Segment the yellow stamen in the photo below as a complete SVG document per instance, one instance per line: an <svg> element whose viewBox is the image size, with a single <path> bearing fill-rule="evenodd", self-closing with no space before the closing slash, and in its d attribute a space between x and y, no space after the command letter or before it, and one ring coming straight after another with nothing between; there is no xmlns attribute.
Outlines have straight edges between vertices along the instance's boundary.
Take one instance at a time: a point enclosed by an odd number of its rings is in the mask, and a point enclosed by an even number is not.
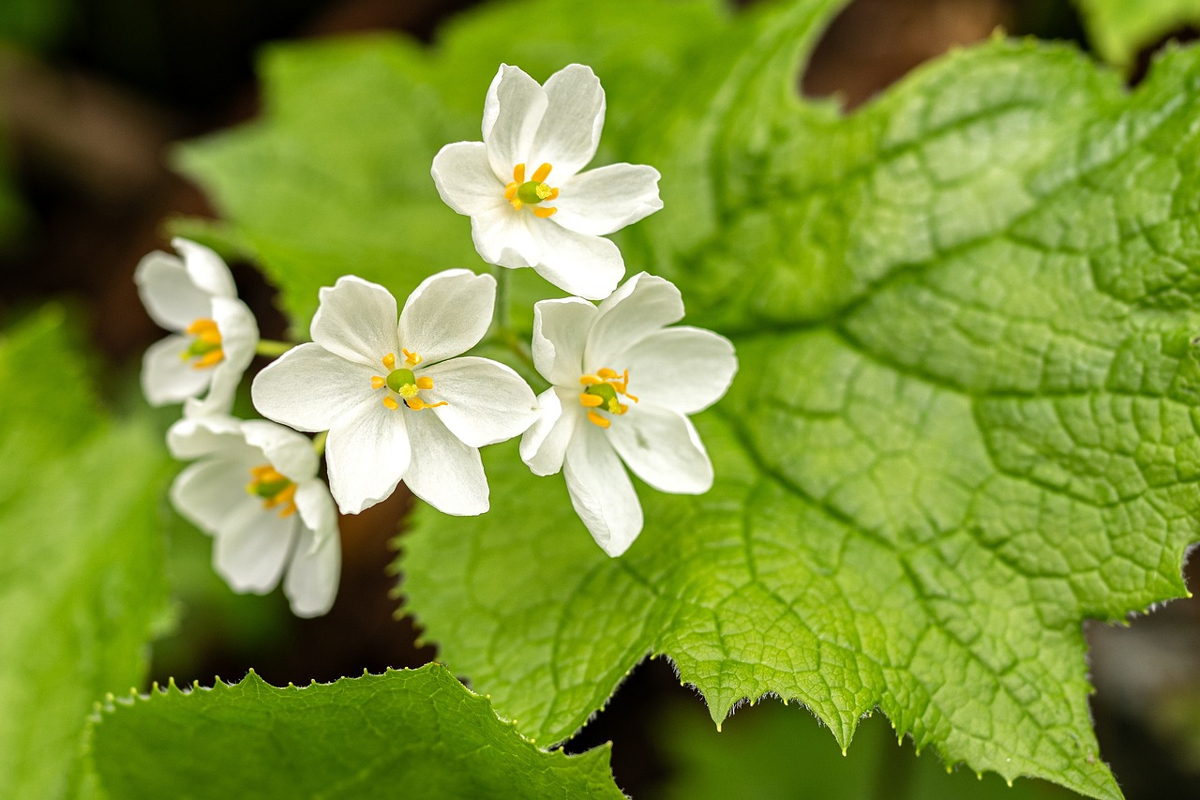
<svg viewBox="0 0 1200 800"><path fill-rule="evenodd" d="M588 411L587 415L587 419L594 424L604 429L609 428L611 424L609 420L601 416L593 410L594 411Z"/></svg>
<svg viewBox="0 0 1200 800"><path fill-rule="evenodd" d="M444 401L431 404L426 403L420 398L415 396L410 398L406 398L405 402L410 410L419 411L449 405Z"/></svg>
<svg viewBox="0 0 1200 800"><path fill-rule="evenodd" d="M505 199L512 201L515 197L520 184L516 182L511 182L506 187L504 194Z"/></svg>
<svg viewBox="0 0 1200 800"><path fill-rule="evenodd" d="M515 165L513 174L515 183L519 185L525 182L525 171L526 167L524 163Z"/></svg>
<svg viewBox="0 0 1200 800"><path fill-rule="evenodd" d="M279 509L279 518L286 518L297 512L295 497L297 487L295 483L279 472L270 464L249 468L252 480L246 487L248 493L262 499L264 509Z"/></svg>
<svg viewBox="0 0 1200 800"><path fill-rule="evenodd" d="M518 198L514 197L511 201L511 203L516 210L520 210L523 206L523 202Z"/></svg>
<svg viewBox="0 0 1200 800"><path fill-rule="evenodd" d="M547 163L543 163L532 175L531 180L539 183L543 183L551 172L552 168L551 164ZM524 165L522 163L521 168L523 169Z"/></svg>
<svg viewBox="0 0 1200 800"><path fill-rule="evenodd" d="M380 376L373 376L371 379L371 383L372 389L377 390L383 388L386 384L386 379Z"/></svg>
<svg viewBox="0 0 1200 800"><path fill-rule="evenodd" d="M399 408L399 404L391 395L387 395L382 399L382 404L390 410L394 411Z"/></svg>
<svg viewBox="0 0 1200 800"><path fill-rule="evenodd" d="M639 403L640 401L638 397L630 394L622 388L623 389L618 390L626 397L631 400L635 403Z"/></svg>
<svg viewBox="0 0 1200 800"><path fill-rule="evenodd" d="M396 360L394 353L389 353L382 358L382 362L385 367L390 370L394 369Z"/></svg>
<svg viewBox="0 0 1200 800"><path fill-rule="evenodd" d="M417 378L416 384L419 389L424 390L432 389L434 384L432 379L426 376Z"/></svg>
<svg viewBox="0 0 1200 800"><path fill-rule="evenodd" d="M601 379L608 380L618 377L618 373L611 369L606 368L597 369L596 375Z"/></svg>
<svg viewBox="0 0 1200 800"><path fill-rule="evenodd" d="M223 360L224 357L223 350L218 348L202 355L192 365L194 369L203 369L213 366Z"/></svg>
<svg viewBox="0 0 1200 800"><path fill-rule="evenodd" d="M422 363L423 359L420 355L406 349L402 349L402 351L405 356L406 363L411 366L415 366Z"/></svg>
<svg viewBox="0 0 1200 800"><path fill-rule="evenodd" d="M581 404L585 407L593 408L601 406L604 401L599 395L590 394L585 392L580 394L579 396Z"/></svg>
<svg viewBox="0 0 1200 800"><path fill-rule="evenodd" d="M585 375L580 377L580 383L586 386L598 384L603 382L600 378L590 375Z"/></svg>
<svg viewBox="0 0 1200 800"><path fill-rule="evenodd" d="M557 212L557 208L553 207L538 207L533 209L533 213L536 217L543 218L548 218Z"/></svg>

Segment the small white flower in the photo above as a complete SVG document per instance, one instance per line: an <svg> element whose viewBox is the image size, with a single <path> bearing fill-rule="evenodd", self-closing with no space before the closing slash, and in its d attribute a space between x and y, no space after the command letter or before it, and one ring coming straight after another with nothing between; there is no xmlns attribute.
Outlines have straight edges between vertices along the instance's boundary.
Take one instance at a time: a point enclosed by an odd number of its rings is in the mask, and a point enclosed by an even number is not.
<svg viewBox="0 0 1200 800"><path fill-rule="evenodd" d="M520 456L536 475L551 475L563 469L572 505L598 544L611 556L620 556L642 531L642 508L622 461L644 482L662 492L700 494L712 487L713 467L695 428L687 417L715 403L729 387L738 366L731 342L717 334L688 326L664 327L680 320L685 314L679 291L668 281L642 272L632 278L597 307L579 298L541 301L535 307L533 354L536 368L553 386L538 397L543 416L522 437Z"/></svg>
<svg viewBox="0 0 1200 800"><path fill-rule="evenodd" d="M275 588L286 566L284 590L297 617L323 616L333 604L339 583L341 555L336 512L328 489L317 476L319 459L309 438L265 420L244 421L222 416L185 417L168 430L168 445L176 459L200 459L184 469L174 481L169 495L177 511L214 538L214 568L235 591L264 594Z"/></svg>
<svg viewBox="0 0 1200 800"><path fill-rule="evenodd" d="M514 437L530 426L537 417L537 402L530 387L511 369L487 358L455 357L479 343L491 323L497 283L490 275L476 275L466 270L448 270L429 277L410 295L397 322L397 300L383 287L349 275L320 290L320 305L311 325L312 343L297 346L258 374L252 385L253 402L262 415L303 431L329 431L326 453L332 492L343 513L357 513L387 498L402 479L413 493L444 513L475 516L488 510L488 488L478 448Z"/></svg>
<svg viewBox="0 0 1200 800"><path fill-rule="evenodd" d="M483 142L460 142L444 146L434 159L431 173L443 200L458 213L470 216L475 247L484 261L510 268L531 266L548 281L570 293L595 300L609 296L626 271L619 249L604 237L662 208L657 185L660 175L653 167L619 163L580 173L595 155L605 115L605 95L598 79L587 65L571 64L550 77L544 87L518 68L502 64L487 93L482 126Z"/></svg>
<svg viewBox="0 0 1200 800"><path fill-rule="evenodd" d="M186 401L197 414L228 414L243 373L254 356L259 334L253 314L236 295L236 289L227 265L211 249L178 237L171 242L182 258L156 250L143 258L134 273L140 296L151 318L160 326L175 333L149 347L144 356L141 379L144 393L151 405L158 406ZM203 400L192 400L206 393Z"/></svg>

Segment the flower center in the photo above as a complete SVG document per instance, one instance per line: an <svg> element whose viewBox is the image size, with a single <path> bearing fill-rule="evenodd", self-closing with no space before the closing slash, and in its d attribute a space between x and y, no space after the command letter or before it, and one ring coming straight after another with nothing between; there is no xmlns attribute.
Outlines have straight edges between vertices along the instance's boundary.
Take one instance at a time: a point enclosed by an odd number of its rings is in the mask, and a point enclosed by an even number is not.
<svg viewBox="0 0 1200 800"><path fill-rule="evenodd" d="M628 392L629 374L627 370L620 374L608 368L601 368L593 375L582 375L579 382L586 387L579 397L581 405L589 409L587 413L588 420L599 427L607 429L611 424L611 420L597 412L602 411L615 415L624 415L630 407L621 402L619 395L636 403L640 400Z"/></svg>
<svg viewBox="0 0 1200 800"><path fill-rule="evenodd" d="M247 493L263 499L263 509L272 509L279 507L279 518L286 518L295 513L297 509L294 498L296 491L296 484L280 473L272 466L268 464L249 469L252 479L246 487Z"/></svg>
<svg viewBox="0 0 1200 800"><path fill-rule="evenodd" d="M420 391L434 388L433 380L427 376L417 377L411 369L423 361L422 357L415 353L405 349L404 354L406 367L396 368L396 354L390 353L383 357L382 363L389 371L387 376L373 376L370 381L373 390L388 389L381 403L390 410L397 410L402 402L407 408L416 411L448 405L445 401L430 404L425 402L419 395ZM395 395L402 399L397 401Z"/></svg>
<svg viewBox="0 0 1200 800"><path fill-rule="evenodd" d="M180 356L184 362L194 358L193 369L202 369L214 366L224 359L221 334L215 322L211 319L201 318L191 323L183 332L194 337L189 347L182 352Z"/></svg>
<svg viewBox="0 0 1200 800"><path fill-rule="evenodd" d="M541 218L547 218L556 213L557 207L539 206L544 201L557 199L559 193L558 189L550 186L545 182L552 169L550 163L543 163L533 174L530 180L525 180L526 164L520 163L514 168L513 179L506 187L504 196L513 205L514 209L520 210L524 205L537 206L531 209L534 215Z"/></svg>

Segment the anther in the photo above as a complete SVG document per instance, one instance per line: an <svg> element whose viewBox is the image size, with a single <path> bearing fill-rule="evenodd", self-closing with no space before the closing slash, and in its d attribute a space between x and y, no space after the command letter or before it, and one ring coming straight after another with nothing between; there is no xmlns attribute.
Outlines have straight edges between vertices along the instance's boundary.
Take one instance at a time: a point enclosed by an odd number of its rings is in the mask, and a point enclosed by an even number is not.
<svg viewBox="0 0 1200 800"><path fill-rule="evenodd" d="M536 217L543 218L548 218L557 212L557 208L553 207L541 207L533 209L533 213Z"/></svg>
<svg viewBox="0 0 1200 800"><path fill-rule="evenodd" d="M610 421L603 417L593 410L594 411L588 411L587 415L587 419L594 424L604 429L609 428L611 424Z"/></svg>
<svg viewBox="0 0 1200 800"><path fill-rule="evenodd" d="M523 163L515 165L513 175L515 183L520 184L525 182L525 173L526 165Z"/></svg>
<svg viewBox="0 0 1200 800"><path fill-rule="evenodd" d="M402 349L407 364L414 366L418 365L423 362L423 358L414 352L406 349Z"/></svg>
<svg viewBox="0 0 1200 800"><path fill-rule="evenodd" d="M399 403L390 395L388 395L383 398L382 403L387 409L394 411L399 408Z"/></svg>
<svg viewBox="0 0 1200 800"><path fill-rule="evenodd" d="M383 357L382 360L383 365L390 370L394 369L396 360L394 353L389 353Z"/></svg>
<svg viewBox="0 0 1200 800"><path fill-rule="evenodd" d="M224 356L223 351L218 348L201 355L193 365L193 369L203 369L213 366L223 360Z"/></svg>
<svg viewBox="0 0 1200 800"><path fill-rule="evenodd" d="M531 180L539 183L543 183L549 175L552 169L551 163L542 163L533 174Z"/></svg>
<svg viewBox="0 0 1200 800"><path fill-rule="evenodd" d="M377 390L383 388L386 384L386 379L380 376L372 376L371 381L371 385L373 389Z"/></svg>
<svg viewBox="0 0 1200 800"><path fill-rule="evenodd" d="M434 385L432 379L426 376L417 378L416 383L417 389L425 390L432 389Z"/></svg>
<svg viewBox="0 0 1200 800"><path fill-rule="evenodd" d="M585 392L579 395L581 404L585 407L594 408L603 405L604 399L598 395L592 394Z"/></svg>

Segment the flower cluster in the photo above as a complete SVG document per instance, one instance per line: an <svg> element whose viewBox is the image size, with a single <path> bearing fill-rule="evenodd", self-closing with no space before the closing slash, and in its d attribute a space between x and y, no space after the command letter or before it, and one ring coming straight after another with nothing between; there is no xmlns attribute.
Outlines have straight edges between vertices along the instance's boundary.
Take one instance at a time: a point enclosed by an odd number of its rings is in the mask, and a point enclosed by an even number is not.
<svg viewBox="0 0 1200 800"><path fill-rule="evenodd" d="M641 506L629 472L657 491L700 495L713 485L713 466L689 417L724 395L738 367L732 344L713 332L677 325L685 313L677 287L643 271L619 286L626 269L618 246L604 237L661 209L656 169L621 163L583 171L596 154L605 113L605 94L591 68L570 64L541 85L517 68L502 64L486 95L481 141L446 144L430 170L439 194L454 211L469 216L478 255L499 268L529 267L573 296L535 304L531 364L549 386L538 397L518 372L491 359L468 355L491 330L498 281L461 268L439 272L422 282L402 306L385 287L348 275L322 290L307 342L290 348L260 341L254 317L236 295L230 271L213 251L183 239L173 241L179 256L152 252L138 267L135 278L150 317L174 333L146 351L142 376L145 395L155 405L185 402L183 417L167 433L174 457L191 461L172 485L171 498L178 511L214 538L214 567L235 591L267 592L281 581L296 615L324 615L336 597L341 557L336 513L356 514L388 498L402 482L418 497L448 515L479 515L489 509L489 491L479 448L520 436L520 456L536 476L563 472L571 504L598 544L614 558L626 551L644 527ZM270 421L231 417L237 387L256 352L281 355L253 378L253 406ZM320 478L320 455L325 454L329 486Z"/></svg>

